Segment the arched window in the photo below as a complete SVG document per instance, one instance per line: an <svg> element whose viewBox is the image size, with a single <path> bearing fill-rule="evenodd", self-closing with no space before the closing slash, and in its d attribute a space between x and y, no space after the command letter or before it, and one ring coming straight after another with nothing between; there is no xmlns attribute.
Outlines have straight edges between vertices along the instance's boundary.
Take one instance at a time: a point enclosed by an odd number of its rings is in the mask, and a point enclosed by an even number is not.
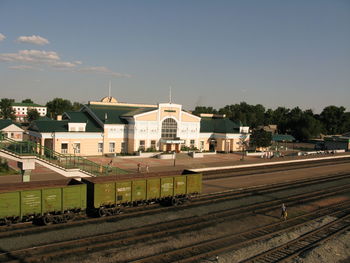
<svg viewBox="0 0 350 263"><path fill-rule="evenodd" d="M166 118L162 123L162 132L161 137L165 139L173 139L177 137L177 123L174 119L170 118Z"/></svg>

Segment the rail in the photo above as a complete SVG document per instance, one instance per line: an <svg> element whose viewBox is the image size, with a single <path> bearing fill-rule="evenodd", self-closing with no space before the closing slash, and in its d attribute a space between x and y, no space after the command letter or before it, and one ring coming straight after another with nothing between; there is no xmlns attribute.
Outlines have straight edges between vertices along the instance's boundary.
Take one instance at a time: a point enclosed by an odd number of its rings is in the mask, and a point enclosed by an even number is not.
<svg viewBox="0 0 350 263"><path fill-rule="evenodd" d="M4 150L19 156L34 156L39 159L50 163L56 166L61 167L65 169L80 169L81 171L89 173L98 176L111 175L124 174L128 173L126 171L117 167L113 167L106 165L102 165L91 161L83 157L70 154L62 154L55 151L47 147L34 142L28 141L16 141L11 139L4 136L0 136L0 149Z"/></svg>

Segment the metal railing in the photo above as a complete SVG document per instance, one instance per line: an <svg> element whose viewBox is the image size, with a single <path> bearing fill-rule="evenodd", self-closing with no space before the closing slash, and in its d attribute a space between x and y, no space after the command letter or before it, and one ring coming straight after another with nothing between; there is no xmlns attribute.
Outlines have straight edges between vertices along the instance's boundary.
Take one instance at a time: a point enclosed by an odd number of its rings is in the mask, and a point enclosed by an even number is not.
<svg viewBox="0 0 350 263"><path fill-rule="evenodd" d="M117 167L113 167L106 165L102 165L91 161L85 158L78 156L70 154L63 154L56 152L49 148L41 145L37 143L29 141L16 141L8 138L0 134L0 148L13 153L20 156L35 156L39 158L66 169L79 169L81 170L97 176L109 175L126 174L126 171Z"/></svg>

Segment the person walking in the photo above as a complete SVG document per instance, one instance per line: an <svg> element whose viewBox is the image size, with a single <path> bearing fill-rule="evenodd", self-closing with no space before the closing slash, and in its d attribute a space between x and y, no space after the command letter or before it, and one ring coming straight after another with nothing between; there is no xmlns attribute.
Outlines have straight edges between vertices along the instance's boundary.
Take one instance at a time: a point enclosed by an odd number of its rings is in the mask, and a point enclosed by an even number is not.
<svg viewBox="0 0 350 263"><path fill-rule="evenodd" d="M281 209L281 219L282 219L286 220L287 218L287 209L284 203L283 202Z"/></svg>
<svg viewBox="0 0 350 263"><path fill-rule="evenodd" d="M146 168L146 172L149 173L149 165L147 163L145 167Z"/></svg>
<svg viewBox="0 0 350 263"><path fill-rule="evenodd" d="M141 171L141 163L138 163L137 166L137 170L139 174Z"/></svg>

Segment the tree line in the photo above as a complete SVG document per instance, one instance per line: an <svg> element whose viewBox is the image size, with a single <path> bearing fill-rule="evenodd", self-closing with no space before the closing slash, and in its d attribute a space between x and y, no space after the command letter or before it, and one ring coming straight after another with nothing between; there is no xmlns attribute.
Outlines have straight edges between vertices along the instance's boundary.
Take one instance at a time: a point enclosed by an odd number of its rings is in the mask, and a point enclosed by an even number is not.
<svg viewBox="0 0 350 263"><path fill-rule="evenodd" d="M78 102L73 102L73 103L69 100L61 98L55 98L52 100L47 102L45 106L47 107L47 117L51 118L56 119L57 116L62 114L67 111L78 111L84 105ZM0 119L8 119L15 120L15 111L12 107L12 105L15 101L13 99L3 98L0 101ZM37 110L32 108L28 110L27 115L27 121L32 122L30 121L36 120L40 118L40 114ZM34 102L30 99L25 99L20 102L34 104Z"/></svg>
<svg viewBox="0 0 350 263"><path fill-rule="evenodd" d="M320 114L314 114L311 109L303 110L297 107L291 109L284 107L279 107L274 110L272 109L266 109L262 104L253 105L247 104L245 101L238 104L227 105L224 107L217 110L212 107L201 106L197 106L192 113L199 116L202 113L225 114L227 118L228 118L235 122L239 121L244 125L248 126L253 129L256 129L260 126L264 126L273 124L277 125L277 132L280 134L291 134L298 140L303 141L319 137L321 134L328 135L342 134L350 131L350 112L346 112L343 106L338 107L333 105L325 107Z"/></svg>
<svg viewBox="0 0 350 263"><path fill-rule="evenodd" d="M252 105L245 102L237 104L228 105L218 110L212 107L201 106L197 106L192 113L199 116L202 113L225 114L225 116L235 122L239 121L244 125L248 126L253 129L257 129L259 126L263 126L273 124L277 125L277 132L281 134L291 134L298 140L302 141L317 137L321 134L329 135L340 134L350 131L350 112L346 112L343 106L338 107L333 105L325 107L320 114L314 114L311 109L303 110L297 107L291 109L284 107L279 107L275 109L266 109L262 104ZM56 98L46 103L48 117L53 119L67 111L78 111L84 105L78 102L71 102L70 100L61 98ZM15 119L15 112L11 106L14 102L14 99L2 98L0 101L0 119ZM28 121L37 120L40 116L36 110L32 109L28 111ZM35 103L30 99L24 99L21 103Z"/></svg>

